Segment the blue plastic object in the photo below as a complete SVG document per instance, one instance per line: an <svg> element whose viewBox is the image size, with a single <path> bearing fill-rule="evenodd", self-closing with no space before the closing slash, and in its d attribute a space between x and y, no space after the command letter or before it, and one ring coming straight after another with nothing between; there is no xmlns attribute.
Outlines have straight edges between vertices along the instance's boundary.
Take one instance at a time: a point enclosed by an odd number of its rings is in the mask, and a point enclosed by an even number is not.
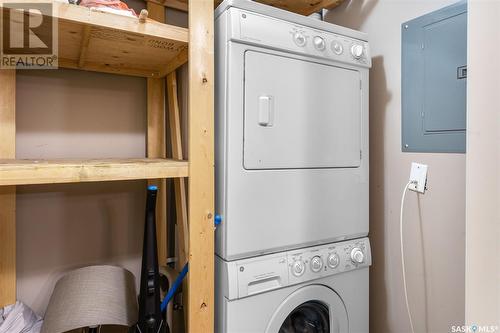
<svg viewBox="0 0 500 333"><path fill-rule="evenodd" d="M180 285L181 285L182 281L188 272L188 263L186 263L182 270L174 282L172 286L169 290L167 294L161 304L161 310L163 313L166 309L168 304L171 300L175 294Z"/></svg>
<svg viewBox="0 0 500 333"><path fill-rule="evenodd" d="M215 226L217 226L221 224L222 222L222 216L217 214L216 216L215 214L214 222Z"/></svg>
<svg viewBox="0 0 500 333"><path fill-rule="evenodd" d="M148 190L158 190L158 187L155 185L150 185L149 187L148 185Z"/></svg>

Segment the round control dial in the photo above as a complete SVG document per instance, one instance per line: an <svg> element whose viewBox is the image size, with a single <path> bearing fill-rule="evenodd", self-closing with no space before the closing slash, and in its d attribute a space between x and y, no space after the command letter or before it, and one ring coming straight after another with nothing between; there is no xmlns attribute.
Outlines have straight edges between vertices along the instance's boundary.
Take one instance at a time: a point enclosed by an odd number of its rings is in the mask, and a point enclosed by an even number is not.
<svg viewBox="0 0 500 333"><path fill-rule="evenodd" d="M301 47L305 46L307 41L306 37L301 33L297 32L293 34L293 39L296 44L297 45Z"/></svg>
<svg viewBox="0 0 500 333"><path fill-rule="evenodd" d="M314 46L316 49L321 51L325 50L326 46L325 40L322 37L316 36L313 38L313 42Z"/></svg>
<svg viewBox="0 0 500 333"><path fill-rule="evenodd" d="M292 274L298 277L304 274L305 270L305 265L303 261L301 260L296 260L292 265Z"/></svg>
<svg viewBox="0 0 500 333"><path fill-rule="evenodd" d="M329 267L333 269L337 268L340 262L340 259L338 254L334 253L329 255L328 260L327 262Z"/></svg>
<svg viewBox="0 0 500 333"><path fill-rule="evenodd" d="M364 254L360 248L356 247L351 250L351 254L350 256L353 263L359 264L363 263L365 258L364 259Z"/></svg>
<svg viewBox="0 0 500 333"><path fill-rule="evenodd" d="M323 268L323 261L320 256L315 256L311 259L310 264L310 266L312 271L317 273L318 272Z"/></svg>
<svg viewBox="0 0 500 333"><path fill-rule="evenodd" d="M337 41L333 41L331 47L332 47L332 51L336 54L339 55L343 53L343 47L341 43Z"/></svg>
<svg viewBox="0 0 500 333"><path fill-rule="evenodd" d="M354 58L358 59L362 57L364 52L363 47L362 45L358 44L353 44L351 47L351 53Z"/></svg>

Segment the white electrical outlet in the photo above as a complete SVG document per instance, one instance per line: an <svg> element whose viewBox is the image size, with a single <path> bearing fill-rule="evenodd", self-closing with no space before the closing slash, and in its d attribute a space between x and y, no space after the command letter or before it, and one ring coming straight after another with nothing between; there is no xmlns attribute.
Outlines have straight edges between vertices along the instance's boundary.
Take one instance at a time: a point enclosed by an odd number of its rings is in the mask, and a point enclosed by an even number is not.
<svg viewBox="0 0 500 333"><path fill-rule="evenodd" d="M427 174L428 166L426 165L413 162L411 166L411 171L409 180L413 183L411 183L408 188L413 191L421 193L425 193L427 180Z"/></svg>

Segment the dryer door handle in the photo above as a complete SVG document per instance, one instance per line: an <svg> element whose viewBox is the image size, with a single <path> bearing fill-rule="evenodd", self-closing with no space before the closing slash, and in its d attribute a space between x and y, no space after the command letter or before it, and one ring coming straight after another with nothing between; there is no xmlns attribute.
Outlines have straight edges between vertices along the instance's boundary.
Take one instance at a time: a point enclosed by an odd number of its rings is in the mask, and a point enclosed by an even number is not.
<svg viewBox="0 0 500 333"><path fill-rule="evenodd" d="M274 99L273 97L268 95L264 95L259 97L259 101L258 106L259 104L258 117L258 124L261 126L265 127L269 127L273 126L274 120Z"/></svg>

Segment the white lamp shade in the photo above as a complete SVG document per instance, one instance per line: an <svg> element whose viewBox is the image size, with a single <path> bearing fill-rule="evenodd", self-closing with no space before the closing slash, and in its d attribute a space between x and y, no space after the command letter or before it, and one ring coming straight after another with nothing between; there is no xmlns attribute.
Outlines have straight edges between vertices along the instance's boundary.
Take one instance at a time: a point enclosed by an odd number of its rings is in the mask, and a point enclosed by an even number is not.
<svg viewBox="0 0 500 333"><path fill-rule="evenodd" d="M84 327L99 325L112 325L131 326L137 323L138 317L138 306L135 287L135 278L131 272L122 268L113 266L89 266L72 271L65 275L57 282L47 308L41 333L60 333Z"/></svg>

